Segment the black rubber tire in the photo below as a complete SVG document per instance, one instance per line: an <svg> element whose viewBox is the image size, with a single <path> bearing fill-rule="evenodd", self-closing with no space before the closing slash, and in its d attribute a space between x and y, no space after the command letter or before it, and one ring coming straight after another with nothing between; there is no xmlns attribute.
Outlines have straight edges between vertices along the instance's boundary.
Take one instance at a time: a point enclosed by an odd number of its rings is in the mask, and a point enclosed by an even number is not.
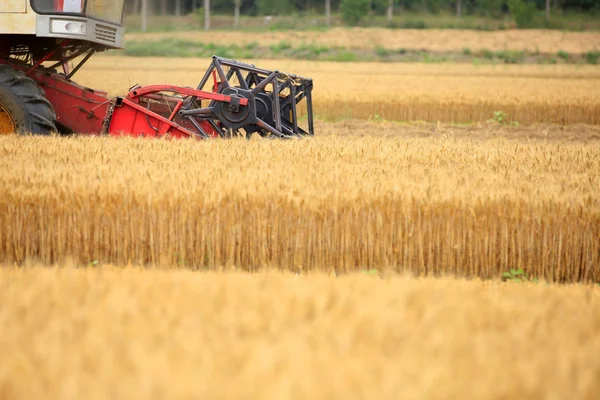
<svg viewBox="0 0 600 400"><path fill-rule="evenodd" d="M21 71L17 71L7 65L0 65L0 102L12 118L16 129L16 133L21 134L48 135L57 132L56 123L56 115L51 104L46 98L43 90L39 87L35 81L25 76Z"/></svg>

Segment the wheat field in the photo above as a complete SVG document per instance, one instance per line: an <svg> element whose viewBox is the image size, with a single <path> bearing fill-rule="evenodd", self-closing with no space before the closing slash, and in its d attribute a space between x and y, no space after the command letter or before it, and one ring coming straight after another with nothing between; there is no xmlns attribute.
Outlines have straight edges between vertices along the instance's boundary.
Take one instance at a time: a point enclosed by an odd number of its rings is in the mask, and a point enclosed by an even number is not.
<svg viewBox="0 0 600 400"><path fill-rule="evenodd" d="M48 265L70 259L80 265L95 264L182 266L197 269L232 268L254 271L270 267L296 272L325 271L337 274L369 268L431 276L448 275L497 279L510 268L521 267L529 276L556 282L600 282L600 143L571 142L458 139L443 135L429 138L326 137L296 141L214 141L210 142L96 138L0 138L0 263L8 264L38 261Z"/></svg>
<svg viewBox="0 0 600 400"><path fill-rule="evenodd" d="M595 66L557 65L509 65L418 64L362 63L338 63L280 60L250 61L263 68L276 69L313 78L315 83L314 98L316 116L329 120L360 119L381 119L393 121L417 121L467 123L490 120L496 110L504 112L510 122L522 124L542 123L569 124L581 123L600 124L600 68ZM208 59L142 58L111 56L99 56L92 59L77 75L77 82L95 89L107 90L111 96L124 95L133 84L173 84L195 87L210 64Z"/></svg>
<svg viewBox="0 0 600 400"><path fill-rule="evenodd" d="M355 274L339 278L318 274L302 276L272 272L251 275L232 272L201 273L190 271L104 267L100 268L0 268L0 398L5 399L250 399L395 399L399 398L458 399L597 399L600 389L600 288L578 285L519 284L441 279L411 279L395 276L380 278Z"/></svg>
<svg viewBox="0 0 600 400"><path fill-rule="evenodd" d="M596 399L600 394L600 164L599 69L587 66L493 66L342 64L281 61L256 64L315 77L316 138L286 141L210 141L92 137L0 137L0 399L333 399L457 398L462 399ZM135 83L171 83L194 86L208 64L208 60L144 59L98 56L78 74L78 81L116 96ZM512 269L522 269L526 282L501 282L502 275ZM509 124L486 122L498 109L506 112ZM480 121L468 125L446 124L442 121Z"/></svg>
<svg viewBox="0 0 600 400"><path fill-rule="evenodd" d="M241 46L253 43L260 43L263 47L285 42L293 45L314 44L323 46L359 49L371 49L381 47L392 50L405 49L421 49L434 52L461 52L466 48L476 52L484 50L497 51L512 50L555 54L559 51L578 54L600 50L600 34L596 32L570 32L554 30L507 30L490 32L467 30L442 30L432 29L422 30L404 29L394 30L382 28L336 28L323 31L309 31L239 32L228 31L212 32L195 31L185 32L133 33L126 34L126 40L152 40L172 38L225 45L237 44Z"/></svg>

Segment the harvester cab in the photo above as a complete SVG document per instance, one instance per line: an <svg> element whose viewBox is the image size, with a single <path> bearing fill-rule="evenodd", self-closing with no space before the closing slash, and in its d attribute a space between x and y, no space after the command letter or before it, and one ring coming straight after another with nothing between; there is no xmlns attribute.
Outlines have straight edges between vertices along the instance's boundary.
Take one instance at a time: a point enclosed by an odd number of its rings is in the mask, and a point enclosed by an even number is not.
<svg viewBox="0 0 600 400"><path fill-rule="evenodd" d="M253 65L214 56L197 86L189 87L166 85L134 86L125 96L110 98L104 91L83 87L71 79L95 53L113 49L122 49L124 45L124 0L4 0L0 7L0 133L45 134L56 132L66 133L123 135L148 137L209 138L250 137L254 134L269 138L286 138L313 135L312 80L298 75L258 68ZM305 121L302 128L298 120Z"/></svg>

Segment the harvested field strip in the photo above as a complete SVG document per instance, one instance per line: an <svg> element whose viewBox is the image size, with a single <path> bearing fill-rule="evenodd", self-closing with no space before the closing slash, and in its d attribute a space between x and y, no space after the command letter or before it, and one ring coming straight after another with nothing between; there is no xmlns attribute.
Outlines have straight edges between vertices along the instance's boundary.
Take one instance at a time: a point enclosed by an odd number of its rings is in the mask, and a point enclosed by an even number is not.
<svg viewBox="0 0 600 400"><path fill-rule="evenodd" d="M600 282L600 199L597 188L600 181L600 144L524 143L509 141L484 142L430 139L360 139L331 137L285 143L254 141L216 141L208 143L84 138L77 139L1 138L0 263L22 263L32 259L49 264L71 258L80 263L179 265L194 268L234 267L253 270L273 266L295 271L317 270L342 272L373 267L430 276L447 274L493 278L514 267L523 267L530 276L561 282Z"/></svg>
<svg viewBox="0 0 600 400"><path fill-rule="evenodd" d="M402 123L386 121L344 120L334 123L317 121L315 125L319 137L330 136L338 137L343 136L362 138L421 138L444 139L501 139L542 140L557 143L576 142L593 143L600 140L600 125L587 125L581 124L568 126L549 124L522 125L518 126L489 122L473 124L453 125L434 123Z"/></svg>
<svg viewBox="0 0 600 400"><path fill-rule="evenodd" d="M354 399L397 399L399 393L408 398L493 398L512 399L535 398L594 398L600 390L600 288L577 285L518 284L438 279L409 279L387 275L385 279L357 274L335 278L320 274L297 276L290 274L205 273L124 268L5 268L0 268L0 352L3 358L0 374L0 391L5 399L95 399L118 398L141 399L164 394L169 398Z"/></svg>
<svg viewBox="0 0 600 400"><path fill-rule="evenodd" d="M591 66L486 66L365 63L338 63L266 60L252 62L260 66L312 77L315 82L314 98L316 115L325 119L357 118L362 119L384 119L398 121L432 121L465 123L489 120L495 111L503 111L509 120L522 124L549 122L563 124L587 123L600 125L600 68ZM134 84L176 84L195 87L211 61L204 59L173 59L118 57L96 57L76 76L79 82L90 87L109 90L110 95L122 95ZM120 67L118 71L113 70L116 62Z"/></svg>
<svg viewBox="0 0 600 400"><path fill-rule="evenodd" d="M585 103L564 105L541 103L508 104L501 102L483 101L476 104L456 102L441 103L437 100L416 99L403 104L387 101L357 101L351 102L343 101L315 102L318 115L328 120L338 121L345 119L385 120L392 121L417 121L463 123L492 120L495 112L502 111L508 118L507 123L524 124L533 124L542 122L554 124L600 124L600 116L599 105L590 105Z"/></svg>
<svg viewBox="0 0 600 400"><path fill-rule="evenodd" d="M576 54L581 54L600 49L600 32L570 32L539 30L511 30L488 32L465 30L413 30L409 29L395 30L380 28L336 28L325 31L290 31L268 32L231 32L223 31L218 33L198 31L191 32L135 33L125 35L127 40L156 40L168 38L183 40L190 40L227 45L234 43L245 46L249 44L258 43L264 46L276 45L284 41L294 46L310 44L332 47L341 47L361 49L371 49L375 46L391 49L421 49L437 52L461 52L466 48L476 52L485 50L498 51L512 50L555 54L560 51Z"/></svg>
<svg viewBox="0 0 600 400"><path fill-rule="evenodd" d="M484 50L474 52L466 48L458 52L433 52L422 49L388 49L380 46L364 49L341 47L331 47L313 44L303 44L295 46L287 42L282 42L268 46L252 43L242 46L236 44L226 45L205 42L171 38L164 38L153 40L135 40L126 42L124 52L114 54L141 57L172 57L207 58L217 54L221 57L237 59L257 58L270 59L313 60L348 62L354 61L369 62L418 62L439 63L443 62L462 63L511 64L590 64L595 65L600 63L600 50L583 53L570 54L563 51L559 53L546 53L505 50L500 51Z"/></svg>

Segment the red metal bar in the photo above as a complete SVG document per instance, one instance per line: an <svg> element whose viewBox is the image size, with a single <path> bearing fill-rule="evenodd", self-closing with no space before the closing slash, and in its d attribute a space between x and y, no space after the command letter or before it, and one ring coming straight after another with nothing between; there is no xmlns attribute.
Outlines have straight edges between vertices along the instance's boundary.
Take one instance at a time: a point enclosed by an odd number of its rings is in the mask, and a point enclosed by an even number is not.
<svg viewBox="0 0 600 400"><path fill-rule="evenodd" d="M192 137L196 135L192 132L187 130L174 122L167 119L143 107L138 104L127 99L122 99L122 103L121 107L115 107L109 128L109 133L118 135L124 133L122 132L146 136L155 136L161 129L161 124L165 124L179 132L174 132L176 136L181 136ZM130 121L121 121L119 114L118 109L126 109L123 105L129 107L142 114ZM136 126L139 130L132 129L128 132L122 130L124 122L127 126L131 122L132 128ZM153 119L143 120L146 116ZM166 129L165 133L169 133L170 129ZM153 121L156 125L152 124Z"/></svg>
<svg viewBox="0 0 600 400"><path fill-rule="evenodd" d="M217 93L203 91L190 88L182 87L171 85L150 85L134 89L127 94L128 100L135 100L141 97L145 97L149 95L164 91L169 92L173 92L189 96L193 96L203 100L214 100L216 101L230 103L233 97ZM247 106L248 104L248 99L244 98L240 98L240 105Z"/></svg>
<svg viewBox="0 0 600 400"><path fill-rule="evenodd" d="M183 126L162 116L151 110L147 109L136 103L126 98L118 101L114 108L111 118L108 133L113 136L161 137L167 134L174 138L201 138L198 134ZM206 122L201 123L203 128L210 136L214 137L218 136L212 127Z"/></svg>
<svg viewBox="0 0 600 400"><path fill-rule="evenodd" d="M219 84L217 77L217 73L215 69L213 68L212 72L213 80L213 92L218 92Z"/></svg>
<svg viewBox="0 0 600 400"><path fill-rule="evenodd" d="M28 76L38 67L44 62L50 59L57 51L57 50L61 49L69 43L71 41L68 39L62 42L59 46L48 53L38 61L30 68L24 73Z"/></svg>
<svg viewBox="0 0 600 400"><path fill-rule="evenodd" d="M183 104L183 101L179 100L181 101L178 101L174 109L169 118L169 121L173 121L173 120L177 113L181 108Z"/></svg>

